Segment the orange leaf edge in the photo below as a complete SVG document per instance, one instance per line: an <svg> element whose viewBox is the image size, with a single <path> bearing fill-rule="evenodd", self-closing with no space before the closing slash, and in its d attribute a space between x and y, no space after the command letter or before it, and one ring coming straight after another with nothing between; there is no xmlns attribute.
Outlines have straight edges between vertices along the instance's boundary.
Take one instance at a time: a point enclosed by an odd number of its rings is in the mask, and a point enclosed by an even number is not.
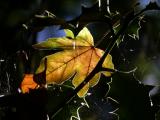
<svg viewBox="0 0 160 120"><path fill-rule="evenodd" d="M35 82L34 83L33 76L35 75L31 74L25 74L23 78L23 81L21 82L21 86L20 86L23 94L24 93L30 93L28 92L32 89L34 89L38 88L39 85Z"/></svg>

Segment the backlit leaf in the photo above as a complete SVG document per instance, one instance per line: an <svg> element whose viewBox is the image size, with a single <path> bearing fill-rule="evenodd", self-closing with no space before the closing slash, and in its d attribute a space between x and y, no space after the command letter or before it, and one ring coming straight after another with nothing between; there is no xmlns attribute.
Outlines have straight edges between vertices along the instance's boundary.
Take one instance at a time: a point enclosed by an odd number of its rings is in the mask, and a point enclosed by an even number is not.
<svg viewBox="0 0 160 120"><path fill-rule="evenodd" d="M21 89L23 93L28 93L30 89L34 89L39 86L38 85L36 82L35 83L33 79L34 75L32 74L25 74L23 80L21 84Z"/></svg>
<svg viewBox="0 0 160 120"><path fill-rule="evenodd" d="M75 38L73 38L73 33L70 31L67 32L67 37L58 38L51 38L44 42L33 45L34 48L41 49L55 49L60 48L64 50L48 56L47 56L42 59L38 68L36 72L36 74L43 72L45 68L45 59L47 59L47 64L46 62L47 67L46 72L46 80L47 84L61 84L70 78L75 74L74 78L73 76L72 84L76 87L88 76L95 67L105 51L102 50L94 47L93 37L87 28L83 28ZM83 97L87 92L89 88L94 86L98 83L101 73L102 73L107 76L110 76L111 74L112 73L108 72L101 71L94 76L78 93L78 97ZM109 68L114 69L114 66L112 62L112 58L111 55L107 55L107 56L102 66L105 68ZM69 39L68 36L69 36L71 37Z"/></svg>

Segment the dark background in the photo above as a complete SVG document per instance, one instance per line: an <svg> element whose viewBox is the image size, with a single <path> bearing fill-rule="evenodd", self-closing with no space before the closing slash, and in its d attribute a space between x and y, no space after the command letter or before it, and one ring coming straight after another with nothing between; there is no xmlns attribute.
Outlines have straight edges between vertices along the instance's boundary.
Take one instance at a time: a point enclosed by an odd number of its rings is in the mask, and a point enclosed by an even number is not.
<svg viewBox="0 0 160 120"><path fill-rule="evenodd" d="M0 120L9 120L13 119L22 120L47 120L47 115L51 117L55 108L64 100L67 93L73 90L62 86L53 85L47 90L39 90L33 91L29 94L19 94L18 89L23 78L23 73L34 73L41 58L46 55L57 51L40 51L32 49L32 44L45 40L50 37L55 37L66 36L61 25L55 25L55 20L53 23L48 20L44 21L34 19L35 14L42 14L46 10L56 15L59 19L57 20L59 24L61 24L60 19L63 19L75 25L79 21L80 25L86 25L93 35L96 44L101 39L105 32L109 30L109 24L102 18L100 14L107 14L105 0L102 0L103 4L99 9L97 0L29 0L25 1L17 0L0 0L0 26L1 30L0 35L0 95ZM64 109L55 116L52 120L68 120L71 115L75 115L78 106L81 106L79 113L82 120L114 120L118 119L116 114L118 114L120 120L160 120L159 110L160 100L159 86L160 84L160 25L159 21L160 19L160 13L158 10L146 11L140 21L135 21L128 27L128 31L123 35L123 42L120 43L118 47L114 47L111 53L116 70L128 71L136 67L138 68L136 72L128 74L118 73L113 74L112 78L106 78L103 76L97 86L89 91L92 95L86 97L86 100L90 106L90 109L81 104L85 101L76 97L68 105L64 106ZM118 11L120 13L118 17L123 23L123 16L133 9L137 12L144 8L151 1L147 0L111 0L109 5L111 13L114 14ZM137 31L138 27L137 37L131 37L130 32ZM106 48L108 42L103 42L105 43L98 46L102 49ZM115 113L109 113L119 108L115 115ZM23 26L27 24L28 30ZM159 0L155 1L159 6ZM96 22L101 19L104 22ZM103 12L98 13L100 8ZM138 6L135 5L139 2Z"/></svg>

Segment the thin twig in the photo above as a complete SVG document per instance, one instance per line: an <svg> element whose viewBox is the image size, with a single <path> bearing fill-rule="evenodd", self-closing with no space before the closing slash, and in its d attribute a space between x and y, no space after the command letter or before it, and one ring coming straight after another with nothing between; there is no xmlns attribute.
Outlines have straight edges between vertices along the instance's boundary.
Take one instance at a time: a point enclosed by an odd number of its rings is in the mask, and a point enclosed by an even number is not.
<svg viewBox="0 0 160 120"><path fill-rule="evenodd" d="M99 71L104 71L116 73L120 73L125 74L134 73L137 69L137 67L136 67L133 69L127 71L123 71L115 69L105 68L101 67L103 68Z"/></svg>

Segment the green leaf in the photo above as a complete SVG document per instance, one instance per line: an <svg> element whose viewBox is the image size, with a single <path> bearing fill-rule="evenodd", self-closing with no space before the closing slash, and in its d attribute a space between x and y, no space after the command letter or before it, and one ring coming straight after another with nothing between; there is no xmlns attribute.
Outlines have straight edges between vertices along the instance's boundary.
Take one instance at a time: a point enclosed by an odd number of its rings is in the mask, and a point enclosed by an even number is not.
<svg viewBox="0 0 160 120"><path fill-rule="evenodd" d="M66 35L66 37L72 38L73 40L74 36L74 35L72 31L68 29L64 29L64 31Z"/></svg>
<svg viewBox="0 0 160 120"><path fill-rule="evenodd" d="M56 114L53 112L57 107L64 100L66 95L73 90L73 88L66 86L62 85L58 86L60 85L56 85L52 86L49 86L47 92L48 90L48 99L47 106L46 106L49 116L51 119L52 120L71 120L71 117L75 116L75 118L79 117L77 115L77 110L81 105L82 107L82 102L85 106L87 104L85 100L82 98L77 97L79 96L75 96L69 103L65 105L61 111Z"/></svg>
<svg viewBox="0 0 160 120"><path fill-rule="evenodd" d="M134 39L139 39L139 29L141 28L140 25L140 21L138 18L136 19L130 23L128 27L127 28L127 29L124 34L121 34L118 38L116 42L117 44L118 47L120 43L123 42L124 36L127 35L133 38ZM121 24L116 24L118 25L114 26L114 30L116 34L120 29L121 27Z"/></svg>
<svg viewBox="0 0 160 120"><path fill-rule="evenodd" d="M111 96L116 99L120 103L119 106L118 114L120 119L118 120L153 120L155 115L155 114L151 105L151 103L149 95L149 91L148 87L142 84L137 80L136 81L135 77L133 73L128 74L116 73L113 76L113 78L111 88L109 94Z"/></svg>
<svg viewBox="0 0 160 120"><path fill-rule="evenodd" d="M127 34L131 37L133 37L135 40L136 38L139 39L139 32L138 34L140 27L140 23L139 25L140 21L138 18L134 20L128 27L126 33Z"/></svg>

